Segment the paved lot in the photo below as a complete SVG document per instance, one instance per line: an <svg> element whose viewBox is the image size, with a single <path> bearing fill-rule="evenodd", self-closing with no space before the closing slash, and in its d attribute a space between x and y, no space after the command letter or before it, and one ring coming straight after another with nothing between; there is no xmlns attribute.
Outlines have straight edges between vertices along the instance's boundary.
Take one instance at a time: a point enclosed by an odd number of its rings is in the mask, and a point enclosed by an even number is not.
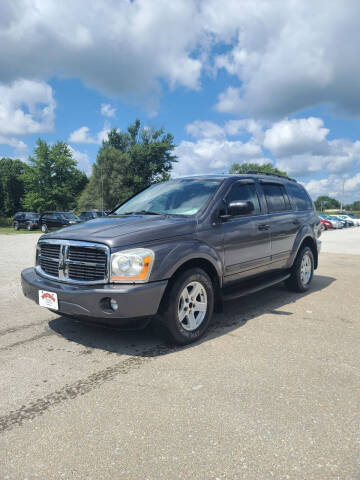
<svg viewBox="0 0 360 480"><path fill-rule="evenodd" d="M301 295L290 293L279 286L227 304L224 314L217 314L211 331L201 343L182 349L171 348L147 331L128 333L82 325L54 315L22 297L19 282L19 270L33 263L36 235L0 236L0 440L0 479L107 479L132 480L187 479L191 480L230 479L360 479L359 439L360 415L360 322L360 229L338 232L326 232L323 236L325 251L329 249L338 235L340 248L350 237L355 239L349 255L322 253L311 293Z"/></svg>

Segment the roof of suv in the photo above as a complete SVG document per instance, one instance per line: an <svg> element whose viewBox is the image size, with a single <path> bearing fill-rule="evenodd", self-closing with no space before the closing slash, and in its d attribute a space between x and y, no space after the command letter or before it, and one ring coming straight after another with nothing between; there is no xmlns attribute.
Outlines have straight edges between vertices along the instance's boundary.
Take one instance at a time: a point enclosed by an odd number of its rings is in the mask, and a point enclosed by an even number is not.
<svg viewBox="0 0 360 480"><path fill-rule="evenodd" d="M268 180L272 177L275 179L280 179L286 181L297 182L295 179L278 174L263 172L250 171L244 174L210 174L187 176L181 177L179 178L186 179L206 179L223 180L229 178L250 178Z"/></svg>

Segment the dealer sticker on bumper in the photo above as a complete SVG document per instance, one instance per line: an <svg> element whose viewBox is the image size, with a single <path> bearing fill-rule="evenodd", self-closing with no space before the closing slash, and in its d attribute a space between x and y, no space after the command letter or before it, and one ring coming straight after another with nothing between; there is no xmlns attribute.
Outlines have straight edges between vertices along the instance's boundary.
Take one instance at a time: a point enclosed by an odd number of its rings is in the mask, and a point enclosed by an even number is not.
<svg viewBox="0 0 360 480"><path fill-rule="evenodd" d="M43 291L45 290L39 290L39 305L48 308L55 310L58 310L58 301L57 294L53 292Z"/></svg>

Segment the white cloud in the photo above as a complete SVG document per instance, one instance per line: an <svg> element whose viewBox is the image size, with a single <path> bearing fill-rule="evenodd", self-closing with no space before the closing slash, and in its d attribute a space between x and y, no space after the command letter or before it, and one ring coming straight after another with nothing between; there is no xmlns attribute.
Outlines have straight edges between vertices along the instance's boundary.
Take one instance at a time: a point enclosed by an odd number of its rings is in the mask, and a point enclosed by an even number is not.
<svg viewBox="0 0 360 480"><path fill-rule="evenodd" d="M252 162L258 162L263 163L270 160L263 159L261 147L253 141L246 142L236 141L230 141L225 139L213 138L201 138L194 142L186 141L182 141L174 151L178 158L178 162L174 166L173 172L174 176L189 175L199 173L211 173L222 172L227 173L230 167L233 163Z"/></svg>
<svg viewBox="0 0 360 480"><path fill-rule="evenodd" d="M274 155L278 157L300 153L304 153L309 151L313 153L316 150L327 150L325 138L330 131L323 127L323 121L319 118L310 117L308 118L295 119L291 120L285 119L276 123L270 128L265 131L264 145L267 149L271 150Z"/></svg>
<svg viewBox="0 0 360 480"><path fill-rule="evenodd" d="M52 131L54 127L55 109L56 103L53 97L52 87L43 82L27 80L17 80L8 85L0 84L0 134L4 137L10 136L25 135L33 133L39 133Z"/></svg>
<svg viewBox="0 0 360 480"><path fill-rule="evenodd" d="M360 65L356 57L356 50L350 47L360 43L360 31L358 24L360 5L356 0L348 0L345 10L342 2L331 2L304 0L296 0L289 2L276 2L269 0L259 0L255 2L245 2L229 1L226 8L216 17L217 0L208 0L208 9L213 11L213 24L220 28L219 35L232 34L236 37L236 41L230 45L229 51L215 57L215 68L225 70L234 77L233 85L220 95L217 107L219 111L244 114L264 118L280 118L305 108L319 104L330 104L339 111L351 114L360 112L360 87L359 83Z"/></svg>
<svg viewBox="0 0 360 480"><path fill-rule="evenodd" d="M69 146L70 149L74 159L76 160L78 164L78 168L84 172L88 177L91 173L92 167L89 156L86 152L82 152L75 149L71 146Z"/></svg>
<svg viewBox="0 0 360 480"><path fill-rule="evenodd" d="M101 104L101 115L108 117L114 117L116 112L116 108L111 106L111 104Z"/></svg>
<svg viewBox="0 0 360 480"><path fill-rule="evenodd" d="M314 179L304 184L304 185L314 200L321 195L331 196L340 200L341 196L343 177L338 175L330 175L329 177L323 178L318 180ZM351 177L345 175L344 192L344 202L349 203L360 198L360 173L358 173Z"/></svg>
<svg viewBox="0 0 360 480"><path fill-rule="evenodd" d="M103 129L95 135L91 136L89 127L83 126L76 130L70 133L68 141L72 143L83 144L101 144L103 140L107 140L108 134L110 129L109 125L105 124Z"/></svg>
<svg viewBox="0 0 360 480"><path fill-rule="evenodd" d="M325 128L322 119L313 117L298 119L285 119L268 126L252 119L230 120L222 126L213 122L197 120L185 127L187 133L195 137L196 141L182 141L176 149L179 161L174 168L175 174L182 174L227 171L232 163L253 162L275 162L276 166L290 175L305 177L318 172L337 173L344 173L353 171L360 162L360 141L352 141L345 139L328 140L329 129ZM234 141L228 137L238 137Z"/></svg>

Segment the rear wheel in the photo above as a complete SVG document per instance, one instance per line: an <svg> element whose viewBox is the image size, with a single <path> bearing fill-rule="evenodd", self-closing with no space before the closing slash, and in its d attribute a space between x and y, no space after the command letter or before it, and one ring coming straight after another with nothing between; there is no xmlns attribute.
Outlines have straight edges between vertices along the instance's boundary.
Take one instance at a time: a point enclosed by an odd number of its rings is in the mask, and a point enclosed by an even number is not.
<svg viewBox="0 0 360 480"><path fill-rule="evenodd" d="M41 230L43 233L47 233L48 232L48 228L46 224L43 224L41 228Z"/></svg>
<svg viewBox="0 0 360 480"><path fill-rule="evenodd" d="M302 248L297 257L292 268L292 270L290 278L286 280L286 286L290 289L297 292L303 292L308 290L313 277L314 267L314 258L311 248L307 247Z"/></svg>
<svg viewBox="0 0 360 480"><path fill-rule="evenodd" d="M185 345L193 342L199 339L204 334L208 327L212 317L214 306L214 294L212 282L207 274L201 268L195 268L184 272L175 280L171 286L166 299L156 320L162 328L163 333L166 333L170 340L179 345Z"/></svg>

